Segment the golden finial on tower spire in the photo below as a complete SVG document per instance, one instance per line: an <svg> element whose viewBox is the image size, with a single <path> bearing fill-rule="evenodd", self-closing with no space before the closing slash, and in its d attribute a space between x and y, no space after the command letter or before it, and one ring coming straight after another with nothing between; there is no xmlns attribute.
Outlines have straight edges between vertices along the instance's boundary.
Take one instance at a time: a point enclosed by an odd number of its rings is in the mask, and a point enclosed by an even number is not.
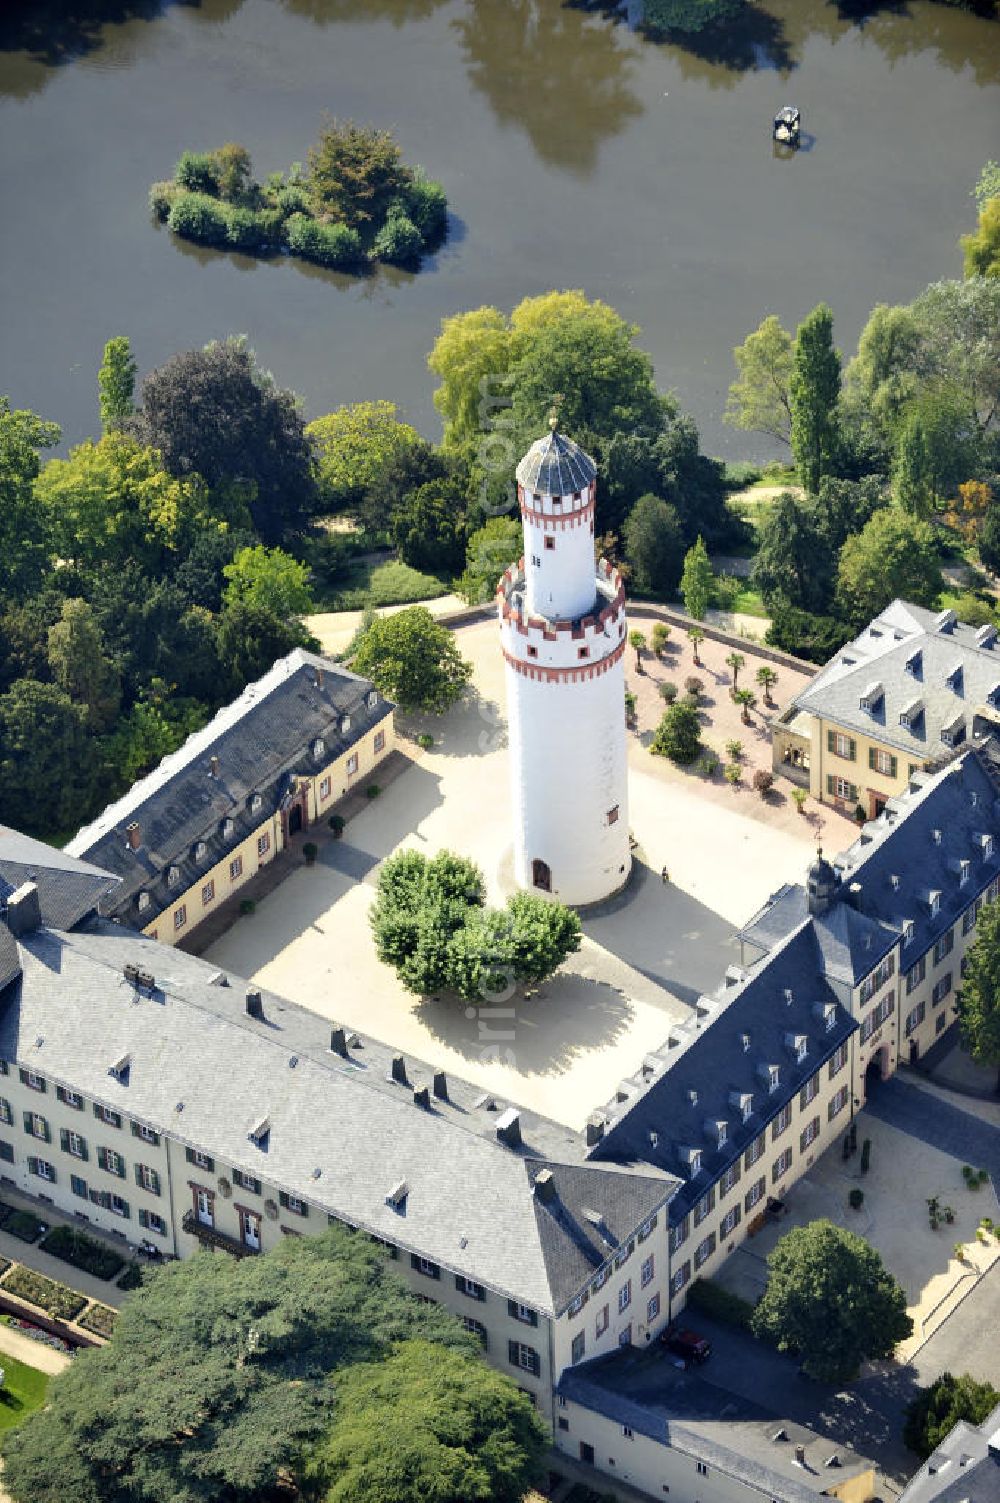
<svg viewBox="0 0 1000 1503"><path fill-rule="evenodd" d="M548 424L550 431L554 434L558 428L559 409L564 399L562 393L556 393L553 398L548 417Z"/></svg>

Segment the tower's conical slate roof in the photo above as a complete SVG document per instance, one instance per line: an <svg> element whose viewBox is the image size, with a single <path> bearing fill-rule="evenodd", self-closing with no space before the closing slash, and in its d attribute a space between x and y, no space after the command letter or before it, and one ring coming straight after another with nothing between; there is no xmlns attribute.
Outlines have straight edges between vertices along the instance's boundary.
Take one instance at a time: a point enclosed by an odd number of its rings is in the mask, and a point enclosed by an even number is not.
<svg viewBox="0 0 1000 1503"><path fill-rule="evenodd" d="M546 434L532 445L517 467L516 473L518 481L526 491L560 496L571 495L584 489L595 479L596 464L578 445L556 429Z"/></svg>

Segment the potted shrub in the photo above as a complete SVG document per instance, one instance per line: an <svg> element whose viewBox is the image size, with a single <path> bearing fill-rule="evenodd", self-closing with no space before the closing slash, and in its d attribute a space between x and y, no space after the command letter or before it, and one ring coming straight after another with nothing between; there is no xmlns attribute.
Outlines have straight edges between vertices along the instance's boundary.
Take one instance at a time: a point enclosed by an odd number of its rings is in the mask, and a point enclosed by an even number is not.
<svg viewBox="0 0 1000 1503"><path fill-rule="evenodd" d="M697 702L701 695L703 688L703 681L696 676L688 676L684 682L684 687L686 692L693 701Z"/></svg>
<svg viewBox="0 0 1000 1503"><path fill-rule="evenodd" d="M658 689L659 694L668 705L672 703L676 700L678 693L677 685L671 681L664 681L659 684Z"/></svg>
<svg viewBox="0 0 1000 1503"><path fill-rule="evenodd" d="M743 745L741 741L737 739L733 739L726 742L725 750L730 761L737 762L741 761L743 750Z"/></svg>
<svg viewBox="0 0 1000 1503"><path fill-rule="evenodd" d="M377 783L372 783L366 786L366 795L369 800L375 799L380 795L381 789Z"/></svg>
<svg viewBox="0 0 1000 1503"><path fill-rule="evenodd" d="M328 824L335 838L341 838L345 825L345 821L343 816L339 814L334 814L329 817Z"/></svg>
<svg viewBox="0 0 1000 1503"><path fill-rule="evenodd" d="M863 1204L864 1198L864 1192L859 1188L855 1187L850 1190L848 1199L852 1209L859 1210Z"/></svg>
<svg viewBox="0 0 1000 1503"><path fill-rule="evenodd" d="M426 732L422 732L417 737L417 744L421 749L426 751L432 749L434 744L433 736Z"/></svg>
<svg viewBox="0 0 1000 1503"><path fill-rule="evenodd" d="M303 847L303 854L307 865L314 865L318 854L318 847L315 843L310 841L305 843Z"/></svg>
<svg viewBox="0 0 1000 1503"><path fill-rule="evenodd" d="M246 916L252 915L255 911L256 904L254 899L249 898L244 898L240 903L239 910L241 915Z"/></svg>
<svg viewBox="0 0 1000 1503"><path fill-rule="evenodd" d="M742 775L742 769L738 763L728 763L724 769L724 775L728 783L733 787L737 787L740 783Z"/></svg>
<svg viewBox="0 0 1000 1503"><path fill-rule="evenodd" d="M808 795L807 791L801 788L793 788L791 795L792 799L799 814L804 814L805 805L808 799Z"/></svg>
<svg viewBox="0 0 1000 1503"><path fill-rule="evenodd" d="M757 791L761 798L765 799L772 788L774 779L772 773L765 769L756 769L752 779L754 790Z"/></svg>
<svg viewBox="0 0 1000 1503"><path fill-rule="evenodd" d="M865 1138L862 1144L860 1164L860 1172L863 1174L867 1173L870 1166L871 1148L871 1139Z"/></svg>

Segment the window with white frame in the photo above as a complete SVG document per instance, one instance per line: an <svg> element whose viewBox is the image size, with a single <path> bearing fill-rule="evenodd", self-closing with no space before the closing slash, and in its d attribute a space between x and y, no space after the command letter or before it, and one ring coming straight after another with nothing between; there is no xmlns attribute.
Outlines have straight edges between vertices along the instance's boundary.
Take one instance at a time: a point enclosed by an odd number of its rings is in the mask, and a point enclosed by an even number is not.
<svg viewBox="0 0 1000 1503"><path fill-rule="evenodd" d="M766 1188L766 1180L762 1175L748 1190L744 1199L744 1208L748 1214L764 1197Z"/></svg>
<svg viewBox="0 0 1000 1503"><path fill-rule="evenodd" d="M671 1277L670 1284L671 1293L676 1294L682 1289L690 1279L691 1273L691 1263L688 1259L681 1267L675 1270Z"/></svg>
<svg viewBox="0 0 1000 1503"><path fill-rule="evenodd" d="M807 1124L800 1135L800 1151L805 1152L819 1136L820 1130L820 1119L817 1115Z"/></svg>
<svg viewBox="0 0 1000 1503"><path fill-rule="evenodd" d="M358 772L359 760L357 753L352 753L347 760L346 769L348 776L353 776Z"/></svg>
<svg viewBox="0 0 1000 1503"><path fill-rule="evenodd" d="M56 1183L56 1172L54 1167L50 1162L34 1157L29 1157L28 1162L29 1172L50 1183Z"/></svg>
<svg viewBox="0 0 1000 1503"><path fill-rule="evenodd" d="M907 1015L905 1021L905 1035L908 1036L914 1032L924 1020L926 1013L926 1003L922 1001L918 1006L911 1010Z"/></svg>
<svg viewBox="0 0 1000 1503"><path fill-rule="evenodd" d="M654 1275L654 1256L652 1254L642 1262L640 1273L640 1279L641 1287L645 1288L648 1284L652 1282Z"/></svg>
<svg viewBox="0 0 1000 1503"><path fill-rule="evenodd" d="M609 1312L609 1306L606 1302L597 1313L595 1323L595 1333L598 1338L608 1329L610 1317Z"/></svg>
<svg viewBox="0 0 1000 1503"><path fill-rule="evenodd" d="M725 1238L731 1235L734 1230L738 1227L741 1217L741 1207L737 1204L732 1207L725 1215L720 1225L720 1237Z"/></svg>
<svg viewBox="0 0 1000 1503"><path fill-rule="evenodd" d="M696 1205L693 1214L694 1226L697 1227L712 1210L715 1204L715 1189L713 1185Z"/></svg>
<svg viewBox="0 0 1000 1503"><path fill-rule="evenodd" d="M632 1295L631 1280L626 1280L619 1290L618 1295L618 1309L619 1313L623 1313L630 1305Z"/></svg>
<svg viewBox="0 0 1000 1503"><path fill-rule="evenodd" d="M792 1117L792 1108L791 1103L787 1103L781 1109L773 1121L771 1133L772 1142L778 1139L790 1125Z"/></svg>
<svg viewBox="0 0 1000 1503"><path fill-rule="evenodd" d="M741 1174L740 1164L739 1160L737 1160L729 1166L723 1174L720 1180L720 1196L726 1194L739 1182Z"/></svg>
<svg viewBox="0 0 1000 1503"><path fill-rule="evenodd" d="M848 1058L848 1043L845 1041L839 1045L829 1060L828 1077L831 1081L846 1065Z"/></svg>
<svg viewBox="0 0 1000 1503"><path fill-rule="evenodd" d="M696 1270L701 1268L706 1261L711 1257L715 1250L716 1244L716 1236L714 1232L700 1242L694 1252L694 1265Z"/></svg>
<svg viewBox="0 0 1000 1503"><path fill-rule="evenodd" d="M846 1084L837 1090L828 1103L828 1120L833 1121L836 1116L846 1107L849 1095L849 1087Z"/></svg>
<svg viewBox="0 0 1000 1503"><path fill-rule="evenodd" d="M266 832L258 837L257 846L258 856L262 857L267 854L270 848L270 834Z"/></svg>
<svg viewBox="0 0 1000 1503"><path fill-rule="evenodd" d="M178 906L174 912L173 923L175 930L182 928L186 923L187 919L186 906L182 904Z"/></svg>
<svg viewBox="0 0 1000 1503"><path fill-rule="evenodd" d="M230 862L229 871L230 880L235 882L242 874L243 866L242 857L236 857Z"/></svg>
<svg viewBox="0 0 1000 1503"><path fill-rule="evenodd" d="M894 1006L894 1000L891 993L886 995L864 1021L860 1033L860 1039L862 1043L866 1042L881 1024L891 1016Z"/></svg>
<svg viewBox="0 0 1000 1503"><path fill-rule="evenodd" d="M790 1169L792 1162L792 1150L787 1147L774 1162L772 1166L772 1183L777 1183Z"/></svg>
<svg viewBox="0 0 1000 1503"><path fill-rule="evenodd" d="M660 1309L660 1294L656 1293L647 1302L647 1324L652 1324L659 1317Z"/></svg>
<svg viewBox="0 0 1000 1503"><path fill-rule="evenodd" d="M765 1150L766 1144L766 1136L762 1132L748 1147L744 1155L744 1168L748 1169L761 1158Z"/></svg>
<svg viewBox="0 0 1000 1503"><path fill-rule="evenodd" d="M950 929L939 937L933 949L933 960L935 965L940 963L953 949L954 939L954 931Z"/></svg>
<svg viewBox="0 0 1000 1503"><path fill-rule="evenodd" d="M330 776L326 776L320 781L319 790L320 799L324 801L330 797L332 785L332 781Z"/></svg>
<svg viewBox="0 0 1000 1503"><path fill-rule="evenodd" d="M686 1214L682 1221L670 1228L669 1243L670 1252L674 1253L683 1245L690 1233L690 1216Z"/></svg>
<svg viewBox="0 0 1000 1503"><path fill-rule="evenodd" d="M943 975L935 984L932 990L932 1005L937 1006L948 996L952 989L953 979L953 972L948 972Z"/></svg>
<svg viewBox="0 0 1000 1503"><path fill-rule="evenodd" d="M815 1098L819 1092L820 1085L818 1073L807 1081L800 1092L799 1101L800 1110L806 1108Z"/></svg>

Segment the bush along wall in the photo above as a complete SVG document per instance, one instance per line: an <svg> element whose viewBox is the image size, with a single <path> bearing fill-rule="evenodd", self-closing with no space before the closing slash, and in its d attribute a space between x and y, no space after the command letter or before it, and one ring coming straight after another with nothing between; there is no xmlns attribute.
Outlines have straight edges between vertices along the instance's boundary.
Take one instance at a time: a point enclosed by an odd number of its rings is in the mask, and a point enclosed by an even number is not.
<svg viewBox="0 0 1000 1503"><path fill-rule="evenodd" d="M153 183L149 200L153 216L179 236L203 245L261 256L285 253L336 270L357 274L380 262L416 269L425 253L437 247L447 234L447 200L442 186L403 162L399 147L389 133L328 120L310 155L307 169L295 163L286 174L274 173L263 184L253 180L249 152L234 142L208 153L184 152L171 180Z"/></svg>

